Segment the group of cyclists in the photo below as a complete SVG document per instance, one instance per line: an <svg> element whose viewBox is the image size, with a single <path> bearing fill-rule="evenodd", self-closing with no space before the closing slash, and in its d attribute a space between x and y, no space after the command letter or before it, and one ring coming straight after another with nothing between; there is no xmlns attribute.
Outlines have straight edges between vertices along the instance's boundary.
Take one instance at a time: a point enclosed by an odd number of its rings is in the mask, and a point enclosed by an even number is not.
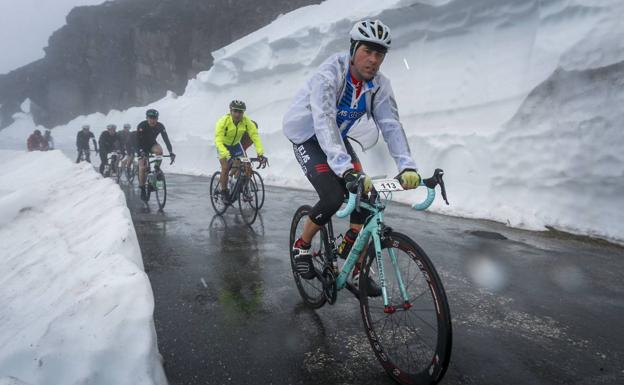
<svg viewBox="0 0 624 385"><path fill-rule="evenodd" d="M311 240L339 209L348 193L359 191L366 195L373 185L371 179L364 171L351 143L350 130L359 119L366 116L375 123L370 129L380 131L395 162L398 170L397 178L404 189L413 189L419 186L421 180L399 117L397 106L390 80L378 71L391 45L391 33L389 28L379 20L364 20L356 23L351 30L349 51L332 55L325 61L296 94L283 119L283 132L293 145L294 154L303 172L317 192L319 199L313 207L299 237L292 246L296 271L303 279L311 279L315 277L310 250ZM261 161L266 161L257 125L246 113L246 103L234 99L229 106L229 112L220 118L215 125L215 143L221 168L220 190L227 197L228 173L233 158L241 156L252 142ZM175 157L164 126L158 120L158 111L151 109L146 112L146 120L139 124L136 131L129 133L129 124L117 135L113 124L99 137L100 155L103 165L107 161L106 154L117 146L124 146L127 154L140 153L162 155L163 149L155 140L161 134L171 156ZM351 214L349 227L339 248L341 255L347 255L368 214L365 209ZM87 125L77 136L78 152L88 150L88 140L94 138ZM139 186L145 199L145 159L139 165ZM369 296L379 296L382 292L372 279L369 283Z"/></svg>
<svg viewBox="0 0 624 385"><path fill-rule="evenodd" d="M138 124L135 131L130 131L132 126L128 123L123 125L123 130L118 133L116 124L109 124L101 134L97 143L89 125L85 124L77 134L76 141L78 155L76 163L83 159L90 162L90 149L89 142L92 141L95 151L99 153L101 162L99 169L100 173L104 173L105 168L108 164L108 154L113 153L118 153L123 157L121 163L122 169L131 165L135 156L139 156L139 172L138 176L141 195L141 200L147 200L146 173L148 158L149 154L158 155L163 155L163 150L156 140L160 134L166 145L173 164L175 155L164 125L158 121L159 117L158 111L150 108L146 113L146 119Z"/></svg>
<svg viewBox="0 0 624 385"><path fill-rule="evenodd" d="M40 129L35 129L31 135L27 139L27 149L29 152L34 151L46 151L54 149L54 140L49 129L45 130L45 134L42 134Z"/></svg>

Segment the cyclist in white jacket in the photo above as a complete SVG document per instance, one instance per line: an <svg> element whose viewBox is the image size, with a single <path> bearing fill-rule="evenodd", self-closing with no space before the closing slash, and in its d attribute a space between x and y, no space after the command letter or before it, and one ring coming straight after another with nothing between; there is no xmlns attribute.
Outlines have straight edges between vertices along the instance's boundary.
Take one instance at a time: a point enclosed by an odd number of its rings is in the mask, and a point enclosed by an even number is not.
<svg viewBox="0 0 624 385"><path fill-rule="evenodd" d="M399 118L397 106L389 80L378 71L391 44L390 29L380 21L363 20L355 24L350 33L351 45L349 53L335 54L325 61L295 97L283 120L283 131L294 146L295 155L307 177L315 188L320 199L312 209L304 225L303 233L293 246L296 270L305 279L311 279L315 277L310 250L310 242L319 229L326 224L340 207L348 191L356 192L359 183L363 184L364 194L371 190L371 179L363 173L361 165L348 139L349 131L357 120L366 115L375 122L376 129L380 130L399 171L398 178L405 189L416 188L420 182L416 164L411 156L409 146ZM339 249L341 256L346 257L368 213L355 211L351 216L351 224ZM381 295L380 289L373 281L369 281L369 292L374 296ZM359 269L355 268L352 282L356 283Z"/></svg>

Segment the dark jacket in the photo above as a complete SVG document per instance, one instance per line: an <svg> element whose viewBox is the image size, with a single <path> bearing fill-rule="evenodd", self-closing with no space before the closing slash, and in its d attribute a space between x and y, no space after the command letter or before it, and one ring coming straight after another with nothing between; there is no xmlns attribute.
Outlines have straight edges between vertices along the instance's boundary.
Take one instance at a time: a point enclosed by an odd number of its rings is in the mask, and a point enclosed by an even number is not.
<svg viewBox="0 0 624 385"><path fill-rule="evenodd" d="M151 151L152 146L157 143L156 139L160 134L165 143L169 153L172 153L172 147L168 137L167 133L163 124L158 121L154 127L150 127L146 119L137 126L137 137L139 149L147 153Z"/></svg>
<svg viewBox="0 0 624 385"><path fill-rule="evenodd" d="M99 145L100 152L107 153L117 150L121 151L122 150L118 134L116 133L112 135L106 130L101 133L98 141Z"/></svg>
<svg viewBox="0 0 624 385"><path fill-rule="evenodd" d="M88 131L86 132L82 130L80 130L77 134L76 141L76 145L77 149L89 149L89 140L92 139L94 144L94 148L97 149L97 147L95 141L95 137L93 133L94 132Z"/></svg>
<svg viewBox="0 0 624 385"><path fill-rule="evenodd" d="M128 137L125 143L125 149L127 154L134 154L138 152L138 146L137 131L133 131L128 134Z"/></svg>

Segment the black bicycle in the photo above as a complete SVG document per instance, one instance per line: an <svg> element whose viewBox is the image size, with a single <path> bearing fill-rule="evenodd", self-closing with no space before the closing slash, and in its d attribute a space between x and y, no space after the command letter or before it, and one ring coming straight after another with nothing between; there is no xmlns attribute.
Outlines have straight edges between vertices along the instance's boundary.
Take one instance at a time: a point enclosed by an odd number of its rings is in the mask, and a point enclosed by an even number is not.
<svg viewBox="0 0 624 385"><path fill-rule="evenodd" d="M155 193L158 206L160 211L164 209L167 199L167 187L165 175L160 166L163 158L172 156L168 155L156 155L150 154L148 157L146 175L147 198L145 204L149 201L152 192ZM140 155L139 159L145 158L145 155ZM172 157L171 164L174 162ZM153 168L150 166L153 164Z"/></svg>
<svg viewBox="0 0 624 385"><path fill-rule="evenodd" d="M215 211L218 215L222 215L226 211L228 207L238 202L239 209L244 222L249 225L253 224L257 216L259 208L258 193L258 187L253 177L252 160L243 156L235 157L231 160L228 182L228 189L224 192L220 183L221 172L218 171L213 174L210 184L210 196L212 205Z"/></svg>
<svg viewBox="0 0 624 385"><path fill-rule="evenodd" d="M138 175L138 161L136 156L134 156L131 163L129 161L125 168L125 170L126 178L129 184L132 184L134 180Z"/></svg>
<svg viewBox="0 0 624 385"><path fill-rule="evenodd" d="M120 170L118 166L118 161L121 157L121 153L117 151L112 151L107 154L107 163L103 169L103 177L109 177L113 179L119 184L120 178Z"/></svg>
<svg viewBox="0 0 624 385"><path fill-rule="evenodd" d="M90 156L90 152L92 152L96 154L98 153L98 150L92 150L88 148L84 149L78 149L78 156L77 163L84 161L91 163Z"/></svg>

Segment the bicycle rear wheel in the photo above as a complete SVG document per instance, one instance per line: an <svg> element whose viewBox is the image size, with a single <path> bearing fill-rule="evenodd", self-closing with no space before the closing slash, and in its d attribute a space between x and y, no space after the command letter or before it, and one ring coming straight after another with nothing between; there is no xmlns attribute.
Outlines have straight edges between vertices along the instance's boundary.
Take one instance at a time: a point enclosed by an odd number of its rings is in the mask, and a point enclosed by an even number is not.
<svg viewBox="0 0 624 385"><path fill-rule="evenodd" d="M239 181L242 185L240 190L238 202L241 215L244 221L248 225L252 225L257 216L258 210L258 201L257 190L252 179L247 177L242 177Z"/></svg>
<svg viewBox="0 0 624 385"><path fill-rule="evenodd" d="M443 285L432 263L425 253L415 242L405 235L394 232L382 240L382 258L385 274L385 283L391 308L384 308L383 297L369 298L367 294L367 276L375 277L370 267L376 268L375 250L372 242L369 247L368 260L360 277L359 286L361 291L360 306L365 331L375 354L386 371L394 380L402 384L435 384L442 379L449 364L452 344L452 331L450 311ZM390 253L395 253L401 277L409 299L408 304L404 301Z"/></svg>
<svg viewBox="0 0 624 385"><path fill-rule="evenodd" d="M261 209L263 206L265 198L265 190L263 180L261 176L257 171L253 171L252 178L255 184L255 188L257 189L258 199L258 209Z"/></svg>
<svg viewBox="0 0 624 385"><path fill-rule="evenodd" d="M156 180L156 184L155 189L156 198L159 208L159 210L163 210L165 206L167 197L167 188L165 176L162 171L158 171L155 176Z"/></svg>
<svg viewBox="0 0 624 385"><path fill-rule="evenodd" d="M303 278L296 272L294 259L292 248L295 242L302 233L305 221L308 216L312 206L304 205L298 208L293 217L291 225L289 244L289 252L294 279L300 294L306 305L312 308L319 308L323 306L327 300L323 288L323 284L320 279L323 269L325 259L331 251L330 251L326 227L322 227L320 231L316 234L311 243L311 247L310 251L312 255L313 264L317 273L315 278L308 280Z"/></svg>
<svg viewBox="0 0 624 385"><path fill-rule="evenodd" d="M119 164L116 164L112 169L115 176L116 182L117 184L121 184L121 180L122 172L120 172L120 169Z"/></svg>
<svg viewBox="0 0 624 385"><path fill-rule="evenodd" d="M222 190L219 182L221 173L222 172L218 171L213 174L211 179L210 186L210 197L211 203L217 215L221 215L227 210L228 204L221 193Z"/></svg>

